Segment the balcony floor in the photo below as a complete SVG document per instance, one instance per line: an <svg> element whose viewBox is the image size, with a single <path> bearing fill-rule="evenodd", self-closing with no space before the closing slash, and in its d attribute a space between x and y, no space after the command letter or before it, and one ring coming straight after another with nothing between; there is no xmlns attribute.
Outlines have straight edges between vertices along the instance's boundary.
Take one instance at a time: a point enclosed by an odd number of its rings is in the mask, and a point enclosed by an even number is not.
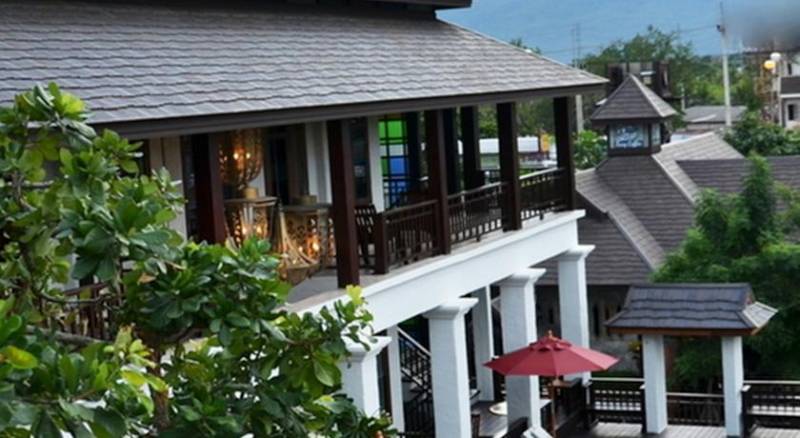
<svg viewBox="0 0 800 438"><path fill-rule="evenodd" d="M641 432L641 425L633 424L600 423L591 430L591 431L581 435L574 436L574 438L630 438L644 436ZM726 438L725 428L719 427L689 426L674 425L670 425L664 433L657 436L660 438ZM796 438L800 435L800 431L796 430L756 428L750 436L752 438Z"/></svg>

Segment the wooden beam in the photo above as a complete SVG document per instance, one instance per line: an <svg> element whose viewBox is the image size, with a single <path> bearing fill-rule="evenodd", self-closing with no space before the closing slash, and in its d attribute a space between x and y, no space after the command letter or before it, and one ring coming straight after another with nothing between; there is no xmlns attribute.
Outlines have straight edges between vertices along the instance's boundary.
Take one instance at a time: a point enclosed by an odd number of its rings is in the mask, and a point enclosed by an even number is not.
<svg viewBox="0 0 800 438"><path fill-rule="evenodd" d="M497 104L497 118L500 168L501 181L505 183L504 219L504 230L517 230L522 228L521 207L521 198L519 176L518 134L516 106L514 102Z"/></svg>
<svg viewBox="0 0 800 438"><path fill-rule="evenodd" d="M442 110L444 134L444 142L447 173L447 187L449 195L460 192L460 183L458 167L459 162L458 143L458 133L456 117L456 111L453 107Z"/></svg>
<svg viewBox="0 0 800 438"><path fill-rule="evenodd" d="M211 243L223 243L227 236L225 224L225 219L223 191L223 185L221 177L219 143L211 142L208 134L198 134L190 136L195 177L195 183L197 207L198 233L199 240Z"/></svg>
<svg viewBox="0 0 800 438"><path fill-rule="evenodd" d="M480 187L485 184L485 179L484 174L481 168L480 153L480 139L479 114L477 106L467 106L461 108L460 112L461 134L463 153L463 172L465 189L468 190Z"/></svg>
<svg viewBox="0 0 800 438"><path fill-rule="evenodd" d="M567 201L567 209L571 210L576 208L575 172L573 142L572 144L573 104L573 99L569 97L557 97L553 101L555 140L557 148L557 167L566 169L567 178L567 182L564 187L565 192L564 197Z"/></svg>
<svg viewBox="0 0 800 438"><path fill-rule="evenodd" d="M355 217L356 201L354 167L348 125L345 120L331 120L326 123L329 148L333 204L331 209L333 217L337 267L337 280L339 288L359 284L359 269L357 231Z"/></svg>
<svg viewBox="0 0 800 438"><path fill-rule="evenodd" d="M447 173L444 140L443 115L441 110L433 110L424 112L425 124L425 131L429 190L430 198L437 201L436 231L440 249L442 253L447 254L451 250L449 215L447 197Z"/></svg>
<svg viewBox="0 0 800 438"><path fill-rule="evenodd" d="M420 114L417 112L408 112L403 115L405 120L406 130L408 162L408 174L411 186L409 189L412 192L420 192L420 180L422 176L421 144L420 137Z"/></svg>

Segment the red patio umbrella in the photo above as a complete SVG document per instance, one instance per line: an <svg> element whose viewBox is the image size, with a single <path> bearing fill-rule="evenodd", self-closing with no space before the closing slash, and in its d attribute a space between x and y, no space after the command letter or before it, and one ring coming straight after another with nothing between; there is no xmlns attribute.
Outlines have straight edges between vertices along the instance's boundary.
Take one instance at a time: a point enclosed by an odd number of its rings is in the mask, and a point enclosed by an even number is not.
<svg viewBox="0 0 800 438"><path fill-rule="evenodd" d="M547 335L532 343L527 346L511 352L488 362L484 365L503 375L556 377L549 389L551 401L551 435L556 437L555 394L555 387L561 383L557 377L569 374L605 370L617 363L619 359L590 349L574 346L569 342L555 337L549 330Z"/></svg>
<svg viewBox="0 0 800 438"><path fill-rule="evenodd" d="M566 341L553 336L551 331L548 335L543 337L527 346L494 359L484 365L504 375L520 375L525 376L534 375L555 377L570 374L585 372L606 370L618 362L617 358L589 349L575 346Z"/></svg>

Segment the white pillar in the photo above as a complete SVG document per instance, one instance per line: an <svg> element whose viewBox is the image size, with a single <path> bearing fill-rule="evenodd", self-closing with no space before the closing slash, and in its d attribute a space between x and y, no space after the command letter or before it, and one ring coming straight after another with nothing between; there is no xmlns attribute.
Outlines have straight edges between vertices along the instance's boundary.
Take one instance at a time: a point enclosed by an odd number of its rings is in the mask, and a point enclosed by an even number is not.
<svg viewBox="0 0 800 438"><path fill-rule="evenodd" d="M545 269L527 269L500 282L501 323L503 336L503 349L506 354L528 345L537 339L535 298L533 284L545 273ZM539 389L539 376L506 376L506 398L508 406L508 425L520 418L528 418L530 428L541 428Z"/></svg>
<svg viewBox="0 0 800 438"><path fill-rule="evenodd" d="M369 350L360 344L347 340L347 348L351 356L340 365L342 376L342 391L354 400L355 405L368 415L376 415L380 413L380 402L378 378L377 357L381 350L389 344L391 338L383 336L375 336L369 342Z"/></svg>
<svg viewBox="0 0 800 438"><path fill-rule="evenodd" d="M494 390L494 382L492 370L483 365L494 357L493 321L492 314L491 292L489 287L484 287L473 292L473 296L478 299L478 303L472 311L472 318L473 340L475 368L478 394L478 400L483 401L493 401L495 397Z"/></svg>
<svg viewBox="0 0 800 438"><path fill-rule="evenodd" d="M391 337L391 341L388 346L387 351L388 356L391 408L391 414L393 422L393 427L399 432L404 432L404 410L403 389L398 327L394 326L387 329L387 334Z"/></svg>
<svg viewBox="0 0 800 438"><path fill-rule="evenodd" d="M380 136L378 131L379 123L378 117L368 117L368 150L369 164L371 195L372 202L375 207L376 211L380 212L384 210L383 168L382 169Z"/></svg>
<svg viewBox="0 0 800 438"><path fill-rule="evenodd" d="M471 438L469 382L464 314L478 302L475 298L460 298L438 307L424 314L429 321L429 326L434 410L436 437Z"/></svg>
<svg viewBox="0 0 800 438"><path fill-rule="evenodd" d="M647 433L658 434L664 431L667 426L667 400L664 346L664 335L642 335L642 350L644 366L645 392L645 402Z"/></svg>
<svg viewBox="0 0 800 438"><path fill-rule="evenodd" d="M561 338L570 342L574 345L586 348L590 348L589 311L585 267L585 259L594 248L594 245L581 245L558 256L559 309L561 333ZM567 379L581 378L586 384L590 378L590 373L585 373L567 376Z"/></svg>
<svg viewBox="0 0 800 438"><path fill-rule="evenodd" d="M155 138L148 141L149 150L150 168L155 171L157 171L163 168L168 170L173 181L182 181L183 177L183 168L180 139L179 137L169 137L167 138ZM171 228L186 237L186 223L185 208L181 208L177 213L176 217L169 223ZM184 189L182 183L178 190L182 193Z"/></svg>
<svg viewBox="0 0 800 438"><path fill-rule="evenodd" d="M724 393L725 425L727 437L738 437L742 436L742 393L744 382L742 339L740 336L724 336L722 342L723 381Z"/></svg>
<svg viewBox="0 0 800 438"><path fill-rule="evenodd" d="M331 188L331 181L329 165L329 153L327 137L327 133L324 122L315 122L305 124L306 158L306 162L309 193L317 196L319 202L327 203L332 201Z"/></svg>

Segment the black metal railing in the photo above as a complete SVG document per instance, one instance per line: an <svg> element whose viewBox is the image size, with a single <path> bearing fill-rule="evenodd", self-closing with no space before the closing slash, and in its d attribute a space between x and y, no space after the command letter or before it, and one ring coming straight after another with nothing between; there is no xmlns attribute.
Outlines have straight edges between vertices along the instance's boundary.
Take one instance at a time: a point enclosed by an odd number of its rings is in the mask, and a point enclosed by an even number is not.
<svg viewBox="0 0 800 438"><path fill-rule="evenodd" d="M436 220L438 214L437 201L431 200L407 206L389 210L376 214L374 219L373 240L375 248L375 273L380 274L387 273L390 267L409 263L438 254L440 250L436 232Z"/></svg>
<svg viewBox="0 0 800 438"><path fill-rule="evenodd" d="M590 421L594 422L599 421L619 423L643 423L643 379L629 378L593 378L589 385L589 400L588 404Z"/></svg>
<svg viewBox="0 0 800 438"><path fill-rule="evenodd" d="M458 243L474 239L479 240L483 236L492 232L502 229L504 188L504 183L493 183L474 189L453 194L448 197L448 208L452 243Z"/></svg>
<svg viewBox="0 0 800 438"><path fill-rule="evenodd" d="M688 425L711 426L724 426L724 396L720 394L684 393L667 393L667 403L668 421L672 424Z"/></svg>
<svg viewBox="0 0 800 438"><path fill-rule="evenodd" d="M755 426L794 429L800 428L800 381L776 381L754 380L745 382L747 390L743 392L743 397L745 416L745 423L748 429Z"/></svg>
<svg viewBox="0 0 800 438"><path fill-rule="evenodd" d="M404 410L405 430L410 433L421 434L417 436L433 436L435 429L431 369L431 358L429 352L409 335L402 330L398 329L398 342L400 355L401 371L404 381L411 385L410 393L414 395L403 404Z"/></svg>
<svg viewBox="0 0 800 438"><path fill-rule="evenodd" d="M523 220L537 217L541 218L548 212L564 210L568 204L568 195L566 191L569 187L567 170L563 168L555 168L524 175L520 179L521 214Z"/></svg>
<svg viewBox="0 0 800 438"><path fill-rule="evenodd" d="M64 290L57 303L40 298L37 303L40 313L48 316L42 321L42 325L63 333L101 340L111 340L116 336L117 323L115 319L116 312L122 303L120 296L116 294L104 283L97 283Z"/></svg>

